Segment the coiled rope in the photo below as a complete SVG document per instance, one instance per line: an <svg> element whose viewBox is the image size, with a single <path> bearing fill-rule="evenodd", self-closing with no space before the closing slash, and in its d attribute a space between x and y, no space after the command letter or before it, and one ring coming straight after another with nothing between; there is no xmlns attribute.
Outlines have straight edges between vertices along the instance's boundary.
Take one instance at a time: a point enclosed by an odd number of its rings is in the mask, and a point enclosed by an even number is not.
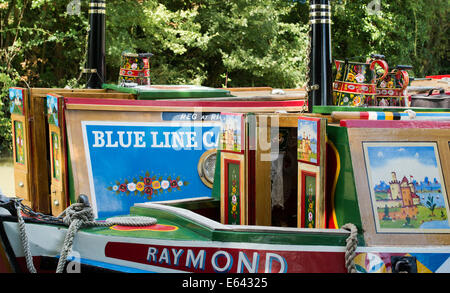
<svg viewBox="0 0 450 293"><path fill-rule="evenodd" d="M358 243L357 235L358 233L357 227L353 224L352 223L348 223L341 227L341 228L345 230L350 231L350 235L349 236L346 240L345 263L345 265L348 273L357 273L356 267L355 266L354 259L356 256L356 250Z"/></svg>
<svg viewBox="0 0 450 293"><path fill-rule="evenodd" d="M85 227L109 227L114 225L133 226L148 226L156 224L157 222L156 218L139 216L131 217L115 217L106 219L104 222L96 221L93 211L88 202L78 202L71 205L58 216L56 218L68 227L61 252L56 271L56 273L62 273L66 263L68 255L72 249L74 238L79 229ZM25 223L21 214L21 210L22 210L20 201L16 201L15 205L17 210L19 229L19 233L22 246L25 255L27 267L30 273L37 273L33 263L31 251L29 247L29 243L25 228Z"/></svg>

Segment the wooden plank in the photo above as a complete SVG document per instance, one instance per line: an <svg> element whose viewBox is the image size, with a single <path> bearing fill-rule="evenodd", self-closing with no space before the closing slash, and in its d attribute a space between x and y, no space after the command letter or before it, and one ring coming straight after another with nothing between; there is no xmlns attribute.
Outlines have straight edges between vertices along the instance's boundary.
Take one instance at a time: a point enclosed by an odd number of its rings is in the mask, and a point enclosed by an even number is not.
<svg viewBox="0 0 450 293"><path fill-rule="evenodd" d="M31 151L29 146L30 136L30 131L28 115L29 115L29 100L27 95L27 91L19 88L10 89L10 96L15 97L10 103L15 103L14 110L11 116L13 143L14 188L15 196L22 198L24 204L33 207L32 179L31 162Z"/></svg>
<svg viewBox="0 0 450 293"><path fill-rule="evenodd" d="M29 115L31 139L30 141L31 157L31 161L30 165L32 174L32 191L34 199L33 206L35 210L45 214L50 214L50 212L49 171L48 166L50 165L48 159L47 139L48 135L46 116L47 110L45 97L34 96L31 89L30 102L30 111Z"/></svg>

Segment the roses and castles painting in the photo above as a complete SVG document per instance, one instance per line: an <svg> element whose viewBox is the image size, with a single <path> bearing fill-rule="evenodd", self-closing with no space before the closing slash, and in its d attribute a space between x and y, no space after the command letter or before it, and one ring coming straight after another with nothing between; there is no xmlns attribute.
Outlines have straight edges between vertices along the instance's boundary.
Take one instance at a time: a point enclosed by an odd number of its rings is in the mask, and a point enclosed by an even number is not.
<svg viewBox="0 0 450 293"><path fill-rule="evenodd" d="M363 142L366 167L377 232L438 233L450 233L449 208L447 194L443 178L437 144L432 142Z"/></svg>

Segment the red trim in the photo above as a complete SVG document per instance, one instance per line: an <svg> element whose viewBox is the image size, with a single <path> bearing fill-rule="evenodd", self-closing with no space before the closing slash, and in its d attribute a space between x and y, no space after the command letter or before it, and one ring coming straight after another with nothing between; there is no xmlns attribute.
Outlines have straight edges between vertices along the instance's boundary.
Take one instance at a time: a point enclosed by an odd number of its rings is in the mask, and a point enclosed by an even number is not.
<svg viewBox="0 0 450 293"><path fill-rule="evenodd" d="M333 84L333 87L335 91L339 91L358 94L375 94L376 92L376 85L374 84L369 85L367 84L362 84L347 82L338 81Z"/></svg>
<svg viewBox="0 0 450 293"><path fill-rule="evenodd" d="M320 151L321 153L320 144L320 139L321 131L320 133L321 123L321 118L303 117L299 117L299 120L306 120L316 122L317 128L317 163L313 163L308 161L305 161L298 159L299 162L310 164L318 166L320 165L320 155L321 157Z"/></svg>
<svg viewBox="0 0 450 293"><path fill-rule="evenodd" d="M317 174L312 172L301 170L302 189L301 192L301 220L301 228L306 228L305 225L305 212L306 192L306 183L305 185L306 180L306 176L313 177L315 178L317 184L318 177L317 179ZM316 197L316 206L317 204L317 195ZM314 218L314 223L317 224L315 220ZM318 191L316 189L316 196ZM315 211L315 215L316 217L316 213Z"/></svg>
<svg viewBox="0 0 450 293"><path fill-rule="evenodd" d="M68 105L74 104L97 105L132 106L149 106L172 107L229 107L238 108L261 107L302 107L305 105L305 101L296 100L286 101L269 101L265 102L257 101L208 101L204 100L194 101L184 101L176 100L178 101L164 100L133 100L111 99L102 99L80 98L65 97L65 103Z"/></svg>
<svg viewBox="0 0 450 293"><path fill-rule="evenodd" d="M450 74L446 74L448 75L440 75L430 76L426 76L426 78L438 79L449 78L450 78Z"/></svg>
<svg viewBox="0 0 450 293"><path fill-rule="evenodd" d="M416 121L382 120L340 120L340 126L350 128L423 128L430 129L428 128L446 129L450 129L450 121Z"/></svg>
<svg viewBox="0 0 450 293"><path fill-rule="evenodd" d="M367 112L360 112L360 119L368 120L369 118L369 113Z"/></svg>
<svg viewBox="0 0 450 293"><path fill-rule="evenodd" d="M377 98L386 97L392 97L399 98L407 96L406 95L406 91L405 93L403 89L395 88L377 88L376 92L377 96Z"/></svg>
<svg viewBox="0 0 450 293"><path fill-rule="evenodd" d="M241 172L240 168L241 166L241 162L237 160L227 159L225 157L224 161L225 183L225 199L224 209L225 207L224 215L224 219L225 223L223 224L229 224L228 218L229 204L228 196L229 194L229 187L228 168L229 164L237 164L239 167L239 172L238 176L239 180L239 211L239 223L242 224L241 222L242 208L242 201L241 178Z"/></svg>
<svg viewBox="0 0 450 293"><path fill-rule="evenodd" d="M247 225L256 225L256 209L255 205L256 199L256 190L254 178L255 178L256 151L249 148L247 159L247 170L248 178L250 179L247 188L247 203L248 221Z"/></svg>
<svg viewBox="0 0 450 293"><path fill-rule="evenodd" d="M133 77L139 77L141 73L144 73L144 76L142 77L149 77L150 75L150 71L149 69L135 70L121 68L120 71L120 76Z"/></svg>

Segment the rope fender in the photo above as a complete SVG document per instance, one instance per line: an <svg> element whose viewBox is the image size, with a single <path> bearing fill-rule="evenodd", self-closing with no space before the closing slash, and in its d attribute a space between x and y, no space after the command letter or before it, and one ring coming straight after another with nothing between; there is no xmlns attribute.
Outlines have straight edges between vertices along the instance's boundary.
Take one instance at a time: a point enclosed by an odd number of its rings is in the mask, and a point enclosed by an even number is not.
<svg viewBox="0 0 450 293"><path fill-rule="evenodd" d="M349 236L346 240L345 263L345 265L348 273L357 273L356 266L355 268L354 258L356 257L356 253L355 252L358 244L358 240L357 237L358 231L357 227L353 224L352 223L348 223L341 227L341 228L345 230L350 231L350 235Z"/></svg>
<svg viewBox="0 0 450 293"><path fill-rule="evenodd" d="M115 217L109 218L104 221L95 221L95 216L86 196L80 196L78 202L71 205L59 215L55 218L63 222L68 228L61 251L56 271L56 273L63 273L64 268L67 261L67 257L72 249L74 238L79 229L87 227L110 227L115 225L130 226L148 226L156 224L157 220L152 217L137 216L123 217ZM36 269L34 266L28 239L25 228L25 223L22 216L22 205L19 200L14 202L17 212L20 239L25 256L27 267L30 273L37 273Z"/></svg>

